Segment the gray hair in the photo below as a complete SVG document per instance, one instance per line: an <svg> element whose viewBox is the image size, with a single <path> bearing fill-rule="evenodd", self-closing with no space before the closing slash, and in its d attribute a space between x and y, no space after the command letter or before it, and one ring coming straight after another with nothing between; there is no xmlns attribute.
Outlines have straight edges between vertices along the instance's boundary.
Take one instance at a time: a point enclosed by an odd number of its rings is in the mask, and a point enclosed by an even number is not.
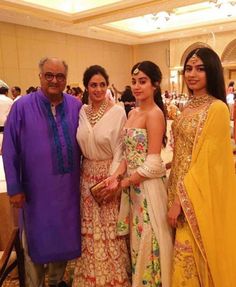
<svg viewBox="0 0 236 287"><path fill-rule="evenodd" d="M67 63L63 60L61 60L55 57L43 57L39 62L39 64L38 64L40 72L44 71L43 70L43 67L45 63L49 60L51 60L55 59L59 61L62 61L60 62L64 65L65 69L66 76L68 73L68 67Z"/></svg>

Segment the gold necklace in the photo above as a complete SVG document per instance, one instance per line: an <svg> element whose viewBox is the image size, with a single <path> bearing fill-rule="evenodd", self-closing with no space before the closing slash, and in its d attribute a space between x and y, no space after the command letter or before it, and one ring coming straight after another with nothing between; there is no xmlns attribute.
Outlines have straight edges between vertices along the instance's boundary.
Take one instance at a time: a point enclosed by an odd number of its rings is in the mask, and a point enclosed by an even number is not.
<svg viewBox="0 0 236 287"><path fill-rule="evenodd" d="M213 97L207 94L203 94L205 95L195 96L193 96L189 101L186 106L188 108L197 108L207 103L210 103L212 101Z"/></svg>
<svg viewBox="0 0 236 287"><path fill-rule="evenodd" d="M92 127L93 126L102 118L103 114L104 115L108 105L108 102L105 100L100 106L97 112L94 112L92 104L87 106L86 110L86 114L89 121Z"/></svg>

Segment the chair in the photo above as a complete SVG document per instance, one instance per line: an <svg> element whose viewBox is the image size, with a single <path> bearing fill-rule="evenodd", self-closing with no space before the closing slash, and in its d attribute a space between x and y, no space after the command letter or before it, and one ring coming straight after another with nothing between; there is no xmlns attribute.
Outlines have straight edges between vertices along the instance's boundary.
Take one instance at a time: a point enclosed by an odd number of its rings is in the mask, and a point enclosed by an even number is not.
<svg viewBox="0 0 236 287"><path fill-rule="evenodd" d="M24 268L24 256L23 251L20 240L19 232L19 228L14 228L11 235L10 239L3 253L2 257L0 259L0 287L3 285L4 281L10 272L16 267L18 267L19 286L21 287L25 287ZM16 255L12 262L10 261L10 257L13 250L15 250Z"/></svg>

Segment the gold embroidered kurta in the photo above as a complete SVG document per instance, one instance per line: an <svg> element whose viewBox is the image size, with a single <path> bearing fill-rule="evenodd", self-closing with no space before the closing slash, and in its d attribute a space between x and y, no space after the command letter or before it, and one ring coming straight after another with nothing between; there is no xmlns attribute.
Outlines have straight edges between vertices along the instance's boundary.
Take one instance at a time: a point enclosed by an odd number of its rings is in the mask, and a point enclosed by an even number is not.
<svg viewBox="0 0 236 287"><path fill-rule="evenodd" d="M185 176L189 169L191 162L193 148L196 137L196 134L201 120L201 125L203 125L207 115L207 108L203 109L205 110L200 109L196 109L195 112L187 115L183 114L176 118L172 125L172 130L174 141L174 150L172 164L172 170L170 174L168 187L169 201L169 207L171 206L174 200L177 190L178 182L183 181L184 176Z"/></svg>
<svg viewBox="0 0 236 287"><path fill-rule="evenodd" d="M234 286L236 282L236 277L233 269L236 263L236 252L234 246L234 242L236 234L236 228L233 220L236 214L236 179L230 142L229 119L229 113L226 105L209 97L208 102L195 108L188 116L184 112L173 125L175 143L173 164L169 184L169 206L171 206L175 196L179 197L183 211L182 226L178 226L176 230L175 249L172 286L199 286L224 287Z"/></svg>

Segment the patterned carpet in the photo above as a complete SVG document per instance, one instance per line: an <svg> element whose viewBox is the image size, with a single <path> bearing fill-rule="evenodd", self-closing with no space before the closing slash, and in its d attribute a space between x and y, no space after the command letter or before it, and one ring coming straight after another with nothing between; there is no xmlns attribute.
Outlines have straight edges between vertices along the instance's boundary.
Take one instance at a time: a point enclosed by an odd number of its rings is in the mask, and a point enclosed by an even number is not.
<svg viewBox="0 0 236 287"><path fill-rule="evenodd" d="M73 275L75 263L75 261L69 261L67 265L66 271L63 280L69 285L67 286L71 286L72 285ZM5 281L2 286L5 287L19 287L19 283L18 279L14 277L14 273L13 276L9 276ZM48 286L47 283L47 275L46 278L46 286Z"/></svg>

